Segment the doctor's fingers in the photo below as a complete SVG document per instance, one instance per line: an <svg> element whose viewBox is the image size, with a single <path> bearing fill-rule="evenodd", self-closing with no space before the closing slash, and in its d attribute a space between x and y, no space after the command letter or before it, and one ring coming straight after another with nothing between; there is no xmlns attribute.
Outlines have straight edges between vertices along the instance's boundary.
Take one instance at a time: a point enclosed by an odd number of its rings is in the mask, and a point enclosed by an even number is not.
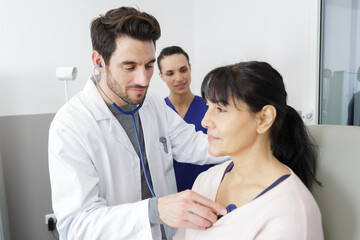
<svg viewBox="0 0 360 240"><path fill-rule="evenodd" d="M162 221L167 224L174 227L181 228L185 228L204 229L211 226L217 219L215 212L219 212L220 211L212 210L217 208L225 210L225 208L206 198L190 190L188 190L175 194L173 194L158 198L158 206L159 216ZM207 207L212 204L212 208Z"/></svg>
<svg viewBox="0 0 360 240"><path fill-rule="evenodd" d="M182 213L181 218L186 222L184 223L190 225L186 228L202 229L205 229L212 226L212 224L216 222L218 218L217 216L211 209L194 202L189 204L188 204Z"/></svg>
<svg viewBox="0 0 360 240"><path fill-rule="evenodd" d="M196 213L201 216L207 218L209 211L208 213L207 209L210 209L213 214L210 215L212 219L215 213L215 217L212 222L215 223L218 218L216 214L218 213L224 216L227 212L226 208L219 204L195 192L188 190L186 191L191 191L187 193L191 193L191 197L196 204L192 207L197 207L191 210L195 213Z"/></svg>
<svg viewBox="0 0 360 240"><path fill-rule="evenodd" d="M195 204L193 200L191 200L191 193L186 193L182 192L180 193L172 194L161 197L158 198L158 210L159 216L162 222L170 226L178 228L187 228L204 229L212 224L210 221L203 220L195 220L200 226L195 225L189 221L194 221L194 217L189 216L194 214L188 210L191 206Z"/></svg>

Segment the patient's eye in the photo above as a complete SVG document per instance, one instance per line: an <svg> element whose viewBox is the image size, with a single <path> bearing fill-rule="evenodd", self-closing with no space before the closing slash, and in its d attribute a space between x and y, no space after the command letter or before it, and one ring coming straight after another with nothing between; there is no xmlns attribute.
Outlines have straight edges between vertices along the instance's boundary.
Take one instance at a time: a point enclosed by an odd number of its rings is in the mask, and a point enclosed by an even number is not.
<svg viewBox="0 0 360 240"><path fill-rule="evenodd" d="M226 109L225 109L221 107L217 107L217 111L221 113L226 112Z"/></svg>

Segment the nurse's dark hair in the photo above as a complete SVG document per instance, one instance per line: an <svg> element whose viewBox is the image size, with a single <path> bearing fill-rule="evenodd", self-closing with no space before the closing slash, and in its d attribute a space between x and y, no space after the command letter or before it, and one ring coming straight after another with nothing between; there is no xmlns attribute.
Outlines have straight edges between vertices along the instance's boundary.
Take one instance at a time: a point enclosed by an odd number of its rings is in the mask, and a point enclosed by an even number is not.
<svg viewBox="0 0 360 240"><path fill-rule="evenodd" d="M137 40L146 41L151 40L156 46L156 41L160 38L161 34L160 26L156 18L149 14L130 7L120 7L120 8L109 10L105 15L101 15L91 21L90 28L93 51L96 50L103 58L106 64L108 64L111 56L115 50L116 46L116 39L121 36L128 36Z"/></svg>
<svg viewBox="0 0 360 240"><path fill-rule="evenodd" d="M232 65L217 68L208 73L202 82L201 91L203 99L215 103L219 103L225 106L232 100L237 108L240 108L238 100L240 100L248 105L251 113L256 113L262 110L265 105L273 105L276 109L276 117L270 129L271 150L274 156L280 161L292 169L295 173L310 190L314 181L321 185L316 178L316 154L315 147L307 134L306 127L298 113L292 107L287 105L287 95L281 74L269 64L265 62L260 62L253 61L249 62L242 62Z"/></svg>
<svg viewBox="0 0 360 240"><path fill-rule="evenodd" d="M157 58L157 63L160 73L162 73L161 66L160 62L164 57L169 56L176 54L181 54L185 56L187 60L187 61L190 65L189 58L188 54L180 47L178 46L170 46L163 49L162 50Z"/></svg>

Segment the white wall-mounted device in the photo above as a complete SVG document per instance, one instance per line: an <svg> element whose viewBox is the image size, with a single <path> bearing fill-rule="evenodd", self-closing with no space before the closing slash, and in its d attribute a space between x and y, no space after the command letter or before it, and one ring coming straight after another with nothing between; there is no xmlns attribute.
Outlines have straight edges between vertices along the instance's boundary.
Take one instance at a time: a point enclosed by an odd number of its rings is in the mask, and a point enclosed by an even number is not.
<svg viewBox="0 0 360 240"><path fill-rule="evenodd" d="M67 81L70 80L75 80L77 75L77 68L74 66L68 66L66 67L57 67L56 70L56 78L61 81L64 81L65 85L65 93L66 101L70 100L69 99L68 94L68 88Z"/></svg>

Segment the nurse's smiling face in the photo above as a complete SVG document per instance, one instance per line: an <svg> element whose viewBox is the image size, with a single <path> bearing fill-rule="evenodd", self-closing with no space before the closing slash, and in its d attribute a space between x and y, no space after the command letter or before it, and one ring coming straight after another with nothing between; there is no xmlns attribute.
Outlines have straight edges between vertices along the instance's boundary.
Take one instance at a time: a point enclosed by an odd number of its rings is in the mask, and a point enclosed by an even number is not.
<svg viewBox="0 0 360 240"><path fill-rule="evenodd" d="M110 59L109 64L105 66L105 70L100 69L101 75L101 79L100 84L105 92L117 105L122 106L129 104L139 104L143 102L147 92L151 78L153 74L155 58L155 47L152 41L140 41L127 36L121 36L116 39L116 48Z"/></svg>
<svg viewBox="0 0 360 240"><path fill-rule="evenodd" d="M234 157L246 151L252 146L256 139L257 135L257 131L256 114L250 113L247 105L241 101L237 101L236 108L231 98L229 104L225 106L219 103L214 103L210 101L207 101L208 109L202 121L202 126L208 129L207 131L209 144L208 150L211 155L216 156L224 156L228 155Z"/></svg>

